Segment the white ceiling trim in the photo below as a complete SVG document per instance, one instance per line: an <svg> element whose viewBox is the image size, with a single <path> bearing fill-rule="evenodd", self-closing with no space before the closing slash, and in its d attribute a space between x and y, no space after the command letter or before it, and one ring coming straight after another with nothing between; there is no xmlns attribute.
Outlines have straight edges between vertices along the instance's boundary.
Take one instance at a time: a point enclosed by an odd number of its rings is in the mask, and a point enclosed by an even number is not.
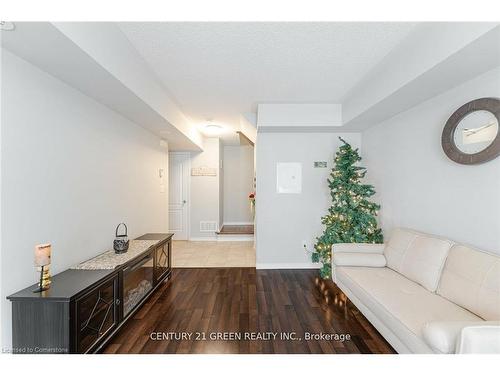
<svg viewBox="0 0 500 375"><path fill-rule="evenodd" d="M127 47L128 41L114 24L102 23L94 30L92 24L82 23L65 23L56 25L46 22L18 22L14 31L2 34L1 42L3 47L48 73L56 77L104 105L169 142L170 148L174 150L201 150L202 138L196 129L188 124L184 116L156 86L156 82L148 78L146 67L140 57L130 45Z"/></svg>
<svg viewBox="0 0 500 375"><path fill-rule="evenodd" d="M416 23L364 22L256 22L244 23L219 22L211 23L195 22L185 23L154 22L150 23L120 23L119 26L188 116L196 123L201 125L209 119L227 128L238 129L240 114L256 112L258 103L337 103L356 82L408 35Z"/></svg>
<svg viewBox="0 0 500 375"><path fill-rule="evenodd" d="M422 102L487 71L498 65L500 56L498 41L500 40L498 23L425 23L417 26L404 41L393 50L342 99L344 126L360 129L366 128Z"/></svg>

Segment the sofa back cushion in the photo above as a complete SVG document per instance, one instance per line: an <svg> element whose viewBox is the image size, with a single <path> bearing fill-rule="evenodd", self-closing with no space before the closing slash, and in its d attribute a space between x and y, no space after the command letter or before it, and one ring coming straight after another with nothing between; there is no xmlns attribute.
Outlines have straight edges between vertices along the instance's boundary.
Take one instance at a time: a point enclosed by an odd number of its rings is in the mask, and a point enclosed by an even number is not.
<svg viewBox="0 0 500 375"><path fill-rule="evenodd" d="M428 290L432 292L436 291L446 259L449 250L454 243L449 240L432 236L427 234L401 228L397 228L393 232L391 237L385 248L384 254L387 260L387 266L411 280L423 286Z"/></svg>
<svg viewBox="0 0 500 375"><path fill-rule="evenodd" d="M438 288L437 293L443 297L468 310L486 320L500 320L500 257L490 254L462 245L457 245L453 246L449 253Z"/></svg>

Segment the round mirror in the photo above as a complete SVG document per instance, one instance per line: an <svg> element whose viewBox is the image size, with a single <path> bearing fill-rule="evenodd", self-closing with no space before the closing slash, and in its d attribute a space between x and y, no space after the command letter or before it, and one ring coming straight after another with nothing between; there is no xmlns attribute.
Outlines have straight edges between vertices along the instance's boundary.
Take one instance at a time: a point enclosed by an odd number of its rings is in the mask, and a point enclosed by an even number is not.
<svg viewBox="0 0 500 375"><path fill-rule="evenodd" d="M443 149L447 156L452 160L461 164L477 164L486 162L495 159L500 153L500 136L499 131L500 109L500 99L496 98L480 98L465 104L456 110L448 120L443 130L441 141Z"/></svg>
<svg viewBox="0 0 500 375"><path fill-rule="evenodd" d="M457 148L462 152L468 154L475 154L484 150L494 141L498 133L498 121L494 114L485 110L480 110L469 113L460 121L455 129L454 136L454 142Z"/></svg>

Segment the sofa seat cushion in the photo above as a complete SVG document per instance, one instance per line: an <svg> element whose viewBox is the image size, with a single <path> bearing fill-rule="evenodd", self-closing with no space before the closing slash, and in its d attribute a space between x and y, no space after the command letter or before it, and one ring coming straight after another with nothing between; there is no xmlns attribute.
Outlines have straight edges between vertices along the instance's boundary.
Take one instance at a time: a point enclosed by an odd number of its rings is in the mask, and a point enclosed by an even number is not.
<svg viewBox="0 0 500 375"><path fill-rule="evenodd" d="M500 320L500 257L473 249L469 247L461 245L454 245L450 251L445 265L437 292L441 296L465 308L486 320Z"/></svg>
<svg viewBox="0 0 500 375"><path fill-rule="evenodd" d="M454 243L450 240L407 229L397 228L392 233L390 239L385 248L384 254L387 260L387 266L415 282L423 286L431 292L435 292L438 286L442 270L449 250Z"/></svg>
<svg viewBox="0 0 500 375"><path fill-rule="evenodd" d="M423 327L427 322L438 321L481 321L481 318L440 296L430 292L421 286L398 273L386 267L382 268L358 267L336 267L336 278L340 286L344 285L394 333L412 352L419 353L434 352L423 340Z"/></svg>

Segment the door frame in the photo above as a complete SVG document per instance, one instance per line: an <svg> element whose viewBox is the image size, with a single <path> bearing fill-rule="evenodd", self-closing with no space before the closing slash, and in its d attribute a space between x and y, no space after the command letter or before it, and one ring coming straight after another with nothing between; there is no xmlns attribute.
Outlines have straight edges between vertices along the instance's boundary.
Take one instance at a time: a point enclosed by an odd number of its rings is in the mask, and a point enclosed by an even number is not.
<svg viewBox="0 0 500 375"><path fill-rule="evenodd" d="M186 163L188 171L186 180L186 191L187 197L185 198L187 202L186 205L186 225L187 223L186 234L187 232L186 240L189 241L190 237L191 228L190 221L190 211L191 207L190 202L190 181L191 159L191 153L184 151L169 151L169 174L170 172L170 158L172 154L182 156L186 156ZM168 205L167 215L170 215L170 199ZM170 174L169 178L168 187L170 193ZM168 220L169 224L169 232L170 230L170 220ZM173 237L172 240L176 240Z"/></svg>

